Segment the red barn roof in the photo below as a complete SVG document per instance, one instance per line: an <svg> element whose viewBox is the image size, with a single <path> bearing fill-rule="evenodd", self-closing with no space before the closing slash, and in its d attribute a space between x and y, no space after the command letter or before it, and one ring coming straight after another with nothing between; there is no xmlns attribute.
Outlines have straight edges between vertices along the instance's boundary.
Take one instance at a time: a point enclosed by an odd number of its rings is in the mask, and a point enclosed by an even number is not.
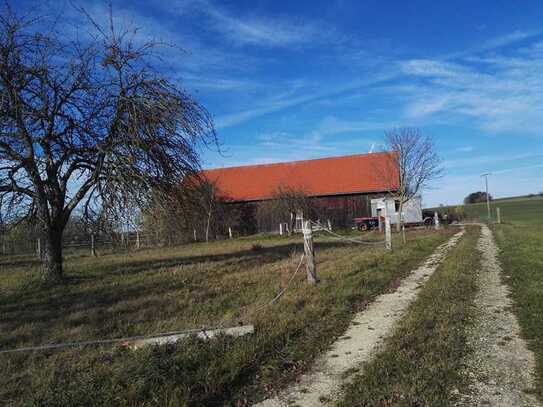
<svg viewBox="0 0 543 407"><path fill-rule="evenodd" d="M301 191L308 196L325 196L390 191L398 188L399 173L389 154L385 153L375 153L371 154L356 155L309 160L281 163L235 167L206 170L201 173L205 179L215 184L220 194L233 201L256 201L272 199L279 188Z"/></svg>

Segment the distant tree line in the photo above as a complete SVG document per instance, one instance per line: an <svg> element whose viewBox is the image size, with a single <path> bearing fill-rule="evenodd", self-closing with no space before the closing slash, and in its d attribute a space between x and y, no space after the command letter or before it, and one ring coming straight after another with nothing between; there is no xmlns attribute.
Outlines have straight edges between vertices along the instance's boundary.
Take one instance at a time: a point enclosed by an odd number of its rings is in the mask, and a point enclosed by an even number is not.
<svg viewBox="0 0 543 407"><path fill-rule="evenodd" d="M487 201L487 193L482 191L478 191L470 194L464 199L464 204L467 204L482 203ZM493 200L492 196L488 193L488 197L491 202Z"/></svg>

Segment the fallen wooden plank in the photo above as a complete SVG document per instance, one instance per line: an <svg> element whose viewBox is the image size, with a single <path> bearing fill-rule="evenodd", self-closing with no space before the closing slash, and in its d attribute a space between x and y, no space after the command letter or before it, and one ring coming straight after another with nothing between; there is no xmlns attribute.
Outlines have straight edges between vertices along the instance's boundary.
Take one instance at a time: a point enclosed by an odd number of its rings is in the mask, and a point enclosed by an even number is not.
<svg viewBox="0 0 543 407"><path fill-rule="evenodd" d="M150 345L159 345L172 344L184 339L194 336L205 340L213 338L220 335L225 335L238 337L254 333L254 325L246 325L244 326L226 328L206 330L205 329L197 331L196 330L186 333L175 334L134 340L129 340L122 343L122 346L128 347L132 349L136 349Z"/></svg>
<svg viewBox="0 0 543 407"><path fill-rule="evenodd" d="M173 343L191 336L195 336L204 339L212 338L222 334L232 336L243 336L254 332L254 325L247 325L238 327L204 330L206 329L197 329L160 334L151 337L147 336L139 336L124 338L98 340L52 344L12 349L0 349L0 354L5 353L13 353L37 351L42 351L63 349L73 347L93 346L120 344L120 345L136 349L142 346L153 344L161 345L162 344Z"/></svg>

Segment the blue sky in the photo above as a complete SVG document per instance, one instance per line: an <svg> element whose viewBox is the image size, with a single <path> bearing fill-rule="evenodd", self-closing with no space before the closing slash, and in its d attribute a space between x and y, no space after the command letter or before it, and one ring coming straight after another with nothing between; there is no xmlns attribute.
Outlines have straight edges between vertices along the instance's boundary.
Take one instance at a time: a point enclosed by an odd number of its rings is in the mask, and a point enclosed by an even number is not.
<svg viewBox="0 0 543 407"><path fill-rule="evenodd" d="M169 1L116 1L113 8L117 20L140 27L140 35L165 41L185 50L169 49L165 56L165 69L208 108L214 118L224 153L204 151L205 167L216 167L306 159L368 152L379 149L385 131L397 126L415 126L433 137L444 162L445 176L423 195L426 205L458 203L469 193L482 188L480 173L491 172L490 191L496 197L543 191L543 5L542 1L462 1L446 2L424 1L401 2L369 1L213 1L209 0ZM43 2L41 8L51 14L58 13L77 25L79 20L67 2ZM108 7L103 1L80 1L98 21L106 20ZM35 3L22 2L18 5L21 9L35 7Z"/></svg>

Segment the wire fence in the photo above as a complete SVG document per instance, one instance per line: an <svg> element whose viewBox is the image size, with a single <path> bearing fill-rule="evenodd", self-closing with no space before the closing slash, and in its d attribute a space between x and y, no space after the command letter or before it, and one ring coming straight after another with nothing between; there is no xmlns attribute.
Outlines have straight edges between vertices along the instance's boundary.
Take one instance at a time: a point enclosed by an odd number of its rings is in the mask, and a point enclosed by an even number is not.
<svg viewBox="0 0 543 407"><path fill-rule="evenodd" d="M158 333L153 334L127 337L107 339L98 339L82 341L66 342L16 348L8 349L0 349L0 354L45 351L60 350L68 348L77 347L123 344L139 340L146 340L162 338L169 336L186 335L188 336L202 333L207 337L206 332L220 331L228 326L236 328L239 328L243 322L263 311L278 301L291 286L294 279L300 270L304 262L305 254L302 254L297 265L286 284L274 297L262 305L255 308L242 317L238 318L234 321L224 319L218 324L212 327L202 327L197 329L193 329Z"/></svg>
<svg viewBox="0 0 543 407"><path fill-rule="evenodd" d="M384 245L385 239L376 241L369 241L352 238L351 237L338 234L327 228L319 222L311 221L311 224L317 228L317 230L322 231L331 235L333 239L343 241L347 243L351 243L369 245Z"/></svg>
<svg viewBox="0 0 543 407"><path fill-rule="evenodd" d="M306 246L308 242L304 233L304 252L301 256L296 267L283 288L268 301L236 319L235 321L223 319L219 324L212 328L203 327L198 329L159 333L155 334L122 338L102 339L41 345L10 349L1 349L0 353L14 353L53 350L76 347L104 345L122 343L137 340L145 340L163 337L169 335L194 335L199 333L223 328L228 325L237 326L276 303L285 293L291 287L292 283L304 264L305 259L306 263L314 261L312 243L310 248ZM104 236L91 235L75 238L66 239L63 246L64 250L87 250L94 255L98 250L106 248L112 250L135 248L153 247L161 243L156 234L154 235L138 233L127 233ZM367 241L356 239L333 232L330 226L326 227L319 222L309 221L308 224L312 225L316 231L321 231L328 234L333 238L348 243L353 243L367 245L384 245L386 240L372 241ZM41 246L41 241L37 239L34 247L27 245L28 253L40 254ZM311 235L311 227L309 227L309 235ZM25 254L20 252L17 254Z"/></svg>
<svg viewBox="0 0 543 407"><path fill-rule="evenodd" d="M86 235L70 236L63 239L63 253L67 255L75 253L87 253L91 255L96 255L114 252L155 247L159 247L170 246L179 242L168 240L161 240L156 234L146 233L131 233L119 233L108 235L96 235L90 234ZM19 256L21 255L30 256L34 255L40 257L44 250L44 240L35 236L30 236L26 238L5 238L0 241L0 255L5 256Z"/></svg>

